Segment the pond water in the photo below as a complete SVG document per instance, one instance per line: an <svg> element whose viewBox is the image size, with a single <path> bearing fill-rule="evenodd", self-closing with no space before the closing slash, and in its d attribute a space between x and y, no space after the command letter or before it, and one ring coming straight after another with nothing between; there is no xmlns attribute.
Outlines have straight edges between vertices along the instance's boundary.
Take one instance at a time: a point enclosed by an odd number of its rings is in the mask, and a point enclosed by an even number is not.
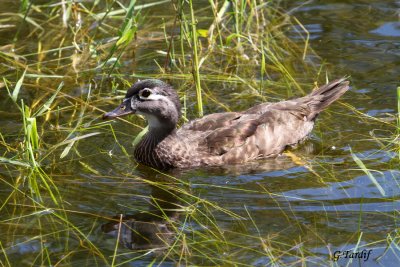
<svg viewBox="0 0 400 267"><path fill-rule="evenodd" d="M58 58L57 51L41 67L37 55L28 55L39 51L35 25L17 30L17 19L5 20L7 14L18 11L19 3L12 1L0 2L0 23L12 25L0 28L0 73L14 83L24 70L19 65L10 70L7 46L19 30L18 44L13 53L25 56L23 60L30 68L19 96L33 108L48 88L56 89L62 80L57 75L66 76L58 113L48 120L38 119L42 142L57 156L49 156L41 162L44 172L53 179L63 202L62 208L53 205L45 187L40 188L46 205L31 204L41 202L29 194L28 181L22 182L30 173L8 164L0 164L0 252L0 262L7 266L7 260L14 266L37 265L105 266L113 263L134 266L153 264L169 266L180 264L207 265L299 265L400 266L399 237L400 175L395 126L400 67L400 1L360 1L288 1L283 3L284 8L297 18L309 32L310 46L316 53L306 58L318 69L321 64L330 79L349 75L352 89L321 115L310 139L287 155L243 166L177 171L164 175L137 165L128 154L132 151L132 140L141 130L133 124L145 125L137 118L105 123L100 121L101 113L118 104L119 100L110 98L112 81L104 82L99 70L80 71L80 61L75 67L80 75L72 74L70 58ZM169 2L146 9L142 14L150 17L145 40L140 34L134 51L125 53L120 71L131 76L123 76L131 83L141 76L157 76L159 69L155 61L163 62L165 55L156 51L166 51L160 20L173 21L173 9ZM16 155L16 151L23 141L23 122L18 109L2 84L0 91L1 156ZM232 110L241 110L254 104L254 98L237 100L238 90L246 90L246 84L232 87L220 80L208 81L209 88L219 86L214 95ZM61 35L56 28L40 33L42 50L56 49ZM371 250L370 259L344 259L334 262L331 258L335 251ZM66 146L50 146L79 135L84 128L84 134L97 133L74 144L66 157L59 158ZM115 230L119 223L119 213L132 220L122 228L120 239L125 246L120 245L116 251L116 237L103 232ZM297 70L293 76L308 86L302 86L306 92L312 89L314 77ZM195 117L194 93L188 93L187 117ZM205 113L224 111L222 106L208 100L205 105ZM284 88L277 88L277 96L266 90L265 95L283 99L292 95ZM295 27L289 31L294 42L302 42L296 33L302 27ZM50 15L35 18L40 22L53 23ZM99 86L92 86L93 98L88 90L92 78ZM362 171L356 159L361 160L369 172ZM69 35L62 46L70 47L72 42ZM49 74L50 79L34 77L40 73ZM181 88L186 84L178 79L172 82ZM125 87L120 83L117 89L123 91ZM44 149L38 154L45 155L49 152ZM161 246L174 247L162 251ZM197 5L207 5L208 1L203 1ZM206 19L198 24L207 25ZM166 28L174 28L171 22ZM116 216L113 224L109 220Z"/></svg>

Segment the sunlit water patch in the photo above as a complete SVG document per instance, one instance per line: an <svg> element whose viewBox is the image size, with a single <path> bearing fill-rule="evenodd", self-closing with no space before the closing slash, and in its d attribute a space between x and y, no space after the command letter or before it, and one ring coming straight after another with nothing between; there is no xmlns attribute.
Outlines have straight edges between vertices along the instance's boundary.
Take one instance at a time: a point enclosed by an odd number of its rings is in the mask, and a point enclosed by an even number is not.
<svg viewBox="0 0 400 267"><path fill-rule="evenodd" d="M385 23L376 29L371 31L371 33L377 34L382 36L399 37L400 37L400 23L398 22L388 22L386 23Z"/></svg>

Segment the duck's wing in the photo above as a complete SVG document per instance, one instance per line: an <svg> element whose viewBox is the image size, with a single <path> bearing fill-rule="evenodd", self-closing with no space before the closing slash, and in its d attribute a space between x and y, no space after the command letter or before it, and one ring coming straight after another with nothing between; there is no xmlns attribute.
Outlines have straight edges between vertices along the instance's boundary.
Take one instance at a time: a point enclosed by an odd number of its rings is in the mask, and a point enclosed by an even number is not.
<svg viewBox="0 0 400 267"><path fill-rule="evenodd" d="M305 112L301 107L299 110L273 110L265 112L262 114L244 114L233 123L231 125L212 131L199 143L198 147L203 147L207 149L209 154L215 156L220 156L223 162L228 164L237 163L242 163L252 159L269 157L279 155L287 146L296 144L307 136L312 130L314 121L304 120Z"/></svg>
<svg viewBox="0 0 400 267"><path fill-rule="evenodd" d="M248 138L254 134L260 124L259 119L260 115L254 114L244 114L232 112L224 113L211 114L199 119L190 122L182 126L176 133L182 144L186 144L185 152L197 154L196 158L201 159L205 165L215 165L227 163L220 159L225 154L237 147L243 146L246 142Z"/></svg>
<svg viewBox="0 0 400 267"><path fill-rule="evenodd" d="M247 114L262 114L270 110L270 108L274 106L277 103L265 102L260 104L259 104L252 107L242 112L242 113Z"/></svg>
<svg viewBox="0 0 400 267"><path fill-rule="evenodd" d="M203 132L207 131L214 130L228 126L235 122L235 120L239 119L242 115L241 113L235 112L226 112L224 113L218 113L210 114L198 119L189 122L183 125L180 129L181 130L201 131Z"/></svg>
<svg viewBox="0 0 400 267"><path fill-rule="evenodd" d="M242 146L246 143L247 139L255 134L257 128L261 123L258 115L242 115L233 121L231 121L230 125L224 126L210 132L205 138L202 145L207 147L209 153L213 155L222 155L228 152L234 148Z"/></svg>

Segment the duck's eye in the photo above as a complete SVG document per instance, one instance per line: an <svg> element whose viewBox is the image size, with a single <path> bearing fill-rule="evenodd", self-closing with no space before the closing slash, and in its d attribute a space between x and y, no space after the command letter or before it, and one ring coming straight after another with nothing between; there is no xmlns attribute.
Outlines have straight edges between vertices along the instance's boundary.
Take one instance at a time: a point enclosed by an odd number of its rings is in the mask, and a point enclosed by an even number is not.
<svg viewBox="0 0 400 267"><path fill-rule="evenodd" d="M149 97L151 95L151 91L148 89L143 89L140 93L140 97L145 98Z"/></svg>

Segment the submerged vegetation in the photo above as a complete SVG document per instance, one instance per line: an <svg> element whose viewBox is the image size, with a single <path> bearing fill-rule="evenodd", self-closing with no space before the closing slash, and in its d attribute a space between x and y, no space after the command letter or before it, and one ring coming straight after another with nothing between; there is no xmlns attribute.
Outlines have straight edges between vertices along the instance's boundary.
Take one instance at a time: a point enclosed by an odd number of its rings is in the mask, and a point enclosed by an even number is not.
<svg viewBox="0 0 400 267"><path fill-rule="evenodd" d="M236 0L214 1L171 0L153 1L48 1L48 3L24 0L19 2L7 1L0 2L0 108L0 233L0 266L40 265L65 266L94 266L134 264L231 265L288 265L329 264L335 250L375 248L374 260L383 260L391 253L399 257L398 208L400 147L399 143L400 117L391 114L384 118L375 117L347 103L337 106L336 111L328 112L315 135L318 142L305 144L299 152L292 151L280 158L243 166L169 173L161 173L136 164L130 157L132 150L131 142L142 131L145 124L141 118L123 119L123 125L100 120L105 109L121 99L127 87L137 79L154 77L168 81L176 87L184 105L182 122L212 112L239 110L264 101L274 101L308 92L312 83L321 84L332 78L347 74L331 72L310 46L310 34L294 15L299 6L289 7L279 1ZM342 117L349 124L359 121L370 126L370 132L345 132L345 127L336 126L335 116ZM297 195L296 190L333 187L334 191L322 191L331 197ZM355 183L364 178L371 183L361 182L363 192L354 192L349 184L355 176ZM356 211L340 210L339 205L356 205ZM385 224L375 231L369 231L369 225L377 222ZM340 224L348 225L350 233L338 233ZM390 206L377 211L371 206L375 203ZM372 169L376 160L383 162L378 171ZM102 232L117 231L117 237L110 237ZM312 153L307 152L309 146L317 146ZM364 151L360 141L369 142ZM398 88L398 109L400 109L400 92ZM354 194L354 200L342 197ZM375 221L368 221L369 217L380 217Z"/></svg>

